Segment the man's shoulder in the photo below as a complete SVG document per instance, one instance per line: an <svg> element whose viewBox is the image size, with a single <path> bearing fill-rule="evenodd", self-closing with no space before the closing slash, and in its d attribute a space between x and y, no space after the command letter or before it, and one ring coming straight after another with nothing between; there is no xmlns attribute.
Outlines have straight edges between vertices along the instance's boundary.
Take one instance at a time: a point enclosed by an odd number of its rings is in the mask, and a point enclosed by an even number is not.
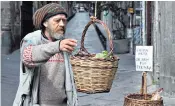
<svg viewBox="0 0 175 106"><path fill-rule="evenodd" d="M41 38L41 30L38 30L34 31L30 33L29 33L23 38L26 40L32 40L32 39L36 40L37 38Z"/></svg>

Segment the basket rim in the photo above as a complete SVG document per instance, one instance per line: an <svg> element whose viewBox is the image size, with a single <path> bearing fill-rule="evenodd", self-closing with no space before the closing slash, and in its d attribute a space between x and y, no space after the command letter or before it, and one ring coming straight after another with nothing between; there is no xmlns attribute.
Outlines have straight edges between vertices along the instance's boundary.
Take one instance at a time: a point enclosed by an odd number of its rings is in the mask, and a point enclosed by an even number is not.
<svg viewBox="0 0 175 106"><path fill-rule="evenodd" d="M100 67L102 66L98 67L91 67L87 66L75 65L71 65L73 66L77 66L85 68L92 68L101 69L105 69L103 68L107 69L111 69L118 68L118 66L116 67Z"/></svg>
<svg viewBox="0 0 175 106"><path fill-rule="evenodd" d="M145 102L150 102L148 101L153 102L159 102L163 101L162 97L160 100L146 100L138 99L130 98L127 96L136 95L143 95L138 93L132 93L134 94L129 94L126 96L124 97L127 99L131 100L135 100ZM146 95L150 95L152 94L148 94Z"/></svg>
<svg viewBox="0 0 175 106"><path fill-rule="evenodd" d="M113 57L115 58L111 59L99 58L88 57L85 59L81 59L81 57L79 56L71 56L72 61L73 60L77 59L82 60L86 60L97 61L110 62L119 61L120 59L118 56L114 55Z"/></svg>

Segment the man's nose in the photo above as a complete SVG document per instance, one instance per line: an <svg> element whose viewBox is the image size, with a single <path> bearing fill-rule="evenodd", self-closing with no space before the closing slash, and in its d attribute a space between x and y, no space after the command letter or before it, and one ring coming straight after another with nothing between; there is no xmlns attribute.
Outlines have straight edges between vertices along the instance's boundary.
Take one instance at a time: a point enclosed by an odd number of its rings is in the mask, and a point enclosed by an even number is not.
<svg viewBox="0 0 175 106"><path fill-rule="evenodd" d="M65 26L64 22L62 21L64 20L60 20L59 25L60 26Z"/></svg>

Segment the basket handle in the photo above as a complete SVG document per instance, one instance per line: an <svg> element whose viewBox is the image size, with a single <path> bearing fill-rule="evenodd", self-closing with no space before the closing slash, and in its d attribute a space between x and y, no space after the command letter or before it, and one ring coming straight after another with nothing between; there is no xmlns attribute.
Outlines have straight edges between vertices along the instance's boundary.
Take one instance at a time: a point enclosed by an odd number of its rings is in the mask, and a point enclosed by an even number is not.
<svg viewBox="0 0 175 106"><path fill-rule="evenodd" d="M107 33L109 41L110 47L110 53L109 51L108 56L112 54L113 54L113 46L112 37L109 29L105 23L103 21L96 19L97 18L92 16L90 17L91 19L90 23L89 21L88 23L85 27L85 28L82 34L81 43L80 51L76 54L81 55L89 55L90 53L85 49L84 44L85 35L88 28L91 24L98 23L102 25L105 29Z"/></svg>

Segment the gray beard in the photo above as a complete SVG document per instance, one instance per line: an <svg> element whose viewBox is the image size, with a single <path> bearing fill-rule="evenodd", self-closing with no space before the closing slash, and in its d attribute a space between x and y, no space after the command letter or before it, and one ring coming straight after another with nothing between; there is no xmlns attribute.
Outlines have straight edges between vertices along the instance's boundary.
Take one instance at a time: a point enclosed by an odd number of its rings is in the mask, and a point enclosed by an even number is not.
<svg viewBox="0 0 175 106"><path fill-rule="evenodd" d="M51 36L52 40L60 40L64 38L64 34L54 33L50 33L50 38Z"/></svg>
<svg viewBox="0 0 175 106"><path fill-rule="evenodd" d="M55 33L51 36L51 37L56 40L59 40L64 38L63 34Z"/></svg>

